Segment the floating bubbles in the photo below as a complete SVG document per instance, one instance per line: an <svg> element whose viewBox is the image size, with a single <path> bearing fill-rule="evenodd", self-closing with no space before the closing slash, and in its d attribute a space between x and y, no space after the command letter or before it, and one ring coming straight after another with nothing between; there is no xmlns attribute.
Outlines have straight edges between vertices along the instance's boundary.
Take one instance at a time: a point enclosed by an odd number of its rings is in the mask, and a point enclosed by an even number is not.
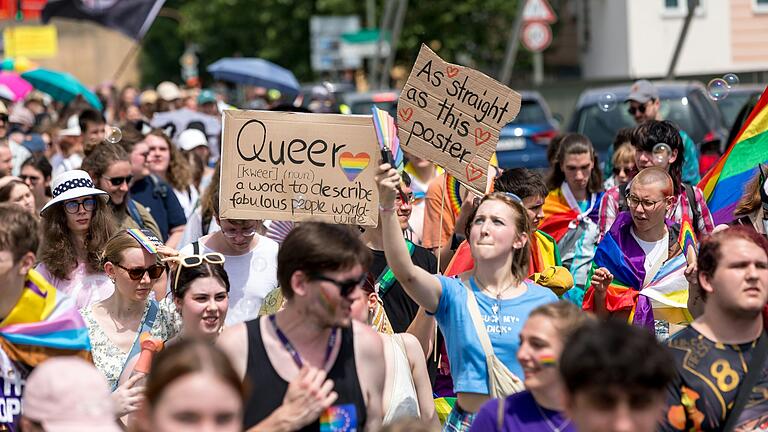
<svg viewBox="0 0 768 432"><path fill-rule="evenodd" d="M724 79L720 78L715 78L710 81L707 86L707 91L710 98L716 101L721 100L726 98L728 94L730 86L728 84Z"/></svg>
<svg viewBox="0 0 768 432"><path fill-rule="evenodd" d="M671 153L671 148L668 144L664 143L658 143L652 148L653 162L654 166L664 166L668 164Z"/></svg>
<svg viewBox="0 0 768 432"><path fill-rule="evenodd" d="M615 94L609 92L600 95L598 102L598 107L601 111L605 112L609 112L615 109L617 105L617 98Z"/></svg>
<svg viewBox="0 0 768 432"><path fill-rule="evenodd" d="M122 138L122 133L121 129L115 126L111 126L107 125L105 132L105 141L114 144L120 142Z"/></svg>
<svg viewBox="0 0 768 432"><path fill-rule="evenodd" d="M722 78L726 83L729 89L739 84L740 81L738 76L736 74L730 73L726 73Z"/></svg>

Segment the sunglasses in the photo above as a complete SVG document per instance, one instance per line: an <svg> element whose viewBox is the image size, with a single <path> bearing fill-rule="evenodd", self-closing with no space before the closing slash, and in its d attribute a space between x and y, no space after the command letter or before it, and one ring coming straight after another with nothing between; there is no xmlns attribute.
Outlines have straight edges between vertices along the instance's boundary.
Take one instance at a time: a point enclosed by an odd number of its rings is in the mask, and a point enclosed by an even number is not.
<svg viewBox="0 0 768 432"><path fill-rule="evenodd" d="M104 176L102 177L109 181L111 185L116 187L120 186L124 183L129 185L133 178L133 175L127 175L129 176L119 177L110 177Z"/></svg>
<svg viewBox="0 0 768 432"><path fill-rule="evenodd" d="M630 115L634 116L636 112L640 111L639 112L644 114L647 108L648 103L653 101L649 101L644 104L637 106L639 107L630 106L627 111Z"/></svg>
<svg viewBox="0 0 768 432"><path fill-rule="evenodd" d="M225 258L223 254L215 252L206 254L183 256L167 257L160 260L163 262L171 262L176 263L179 267L176 269L173 287L173 292L176 293L179 276L181 268L185 267L189 268L198 266L206 262L213 264L224 264Z"/></svg>
<svg viewBox="0 0 768 432"><path fill-rule="evenodd" d="M343 297L347 297L358 287L362 286L365 282L367 274L363 274L359 277L342 281L338 281L318 273L309 274L310 279L318 280L328 282L333 284L337 286L340 290L340 295Z"/></svg>
<svg viewBox="0 0 768 432"><path fill-rule="evenodd" d="M119 264L114 264L118 267L126 271L130 279L134 281L138 281L142 279L145 273L149 274L150 279L156 279L160 278L165 270L165 266L159 264L155 264L147 268L134 268L130 269L123 266Z"/></svg>
<svg viewBox="0 0 768 432"><path fill-rule="evenodd" d="M79 210L81 205L84 210L88 212L94 210L96 206L96 200L93 198L88 198L81 201L69 201L64 204L65 211L70 214L76 214Z"/></svg>
<svg viewBox="0 0 768 432"><path fill-rule="evenodd" d="M613 170L613 174L617 176L622 174L623 173L624 173L628 176L633 176L637 174L638 172L637 168L633 167L632 168L618 167L614 167Z"/></svg>

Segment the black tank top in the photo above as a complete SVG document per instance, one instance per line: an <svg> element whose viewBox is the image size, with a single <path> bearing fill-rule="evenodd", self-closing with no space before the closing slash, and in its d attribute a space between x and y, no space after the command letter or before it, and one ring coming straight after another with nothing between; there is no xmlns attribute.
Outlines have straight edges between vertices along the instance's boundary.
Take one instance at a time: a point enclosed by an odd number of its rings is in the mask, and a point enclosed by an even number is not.
<svg viewBox="0 0 768 432"><path fill-rule="evenodd" d="M354 431L362 431L367 419L366 405L358 379L354 354L353 331L351 326L341 330L341 346L337 357L327 377L334 381L334 390L339 394L335 404L323 413L320 419L299 430L316 432L320 430L321 421L331 427L323 430ZM260 318L246 322L248 341L248 359L245 379L249 384L251 394L245 405L244 430L254 426L266 418L281 405L289 384L277 374L267 355L260 330Z"/></svg>

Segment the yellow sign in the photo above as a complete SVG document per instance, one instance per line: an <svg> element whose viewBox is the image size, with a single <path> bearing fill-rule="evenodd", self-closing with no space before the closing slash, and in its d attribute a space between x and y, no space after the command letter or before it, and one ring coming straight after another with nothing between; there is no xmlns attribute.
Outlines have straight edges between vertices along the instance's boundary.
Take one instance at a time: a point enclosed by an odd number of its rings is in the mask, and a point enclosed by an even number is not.
<svg viewBox="0 0 768 432"><path fill-rule="evenodd" d="M55 26L51 25L43 25L39 26L22 26L8 27L4 29L3 33L5 53L5 57L16 57L25 56L34 59L52 58L57 56L58 52L57 34Z"/></svg>

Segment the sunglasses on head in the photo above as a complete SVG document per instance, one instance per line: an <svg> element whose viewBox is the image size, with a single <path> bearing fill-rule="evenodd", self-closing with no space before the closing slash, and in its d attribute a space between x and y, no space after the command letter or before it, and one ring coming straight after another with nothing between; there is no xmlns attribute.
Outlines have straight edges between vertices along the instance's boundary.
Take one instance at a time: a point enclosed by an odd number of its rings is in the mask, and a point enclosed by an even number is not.
<svg viewBox="0 0 768 432"><path fill-rule="evenodd" d="M365 283L366 278L367 274L363 274L359 277L341 281L336 280L318 273L309 274L310 279L323 281L331 283L337 286L340 290L340 295L343 297L347 297L358 287Z"/></svg>
<svg viewBox="0 0 768 432"><path fill-rule="evenodd" d="M206 262L213 264L224 264L225 258L223 254L215 252L211 253L196 255L168 257L162 259L161 262L172 262L177 264L178 268L176 269L173 287L173 292L176 293L179 276L181 268L185 267L189 268L198 266Z"/></svg>
<svg viewBox="0 0 768 432"><path fill-rule="evenodd" d="M150 279L157 279L161 277L165 269L165 266L159 264L155 264L147 268L127 268L119 264L114 264L118 267L126 271L130 279L134 281L138 281L142 279L145 273L149 274Z"/></svg>
<svg viewBox="0 0 768 432"><path fill-rule="evenodd" d="M109 181L111 185L116 187L120 186L124 183L129 185L133 178L133 175L127 175L129 176L119 177L111 177L103 176L103 178Z"/></svg>
<svg viewBox="0 0 768 432"><path fill-rule="evenodd" d="M96 204L96 200L93 198L88 198L81 201L69 201L64 203L64 207L66 212L71 214L75 214L79 211L81 204L85 211L94 211Z"/></svg>

